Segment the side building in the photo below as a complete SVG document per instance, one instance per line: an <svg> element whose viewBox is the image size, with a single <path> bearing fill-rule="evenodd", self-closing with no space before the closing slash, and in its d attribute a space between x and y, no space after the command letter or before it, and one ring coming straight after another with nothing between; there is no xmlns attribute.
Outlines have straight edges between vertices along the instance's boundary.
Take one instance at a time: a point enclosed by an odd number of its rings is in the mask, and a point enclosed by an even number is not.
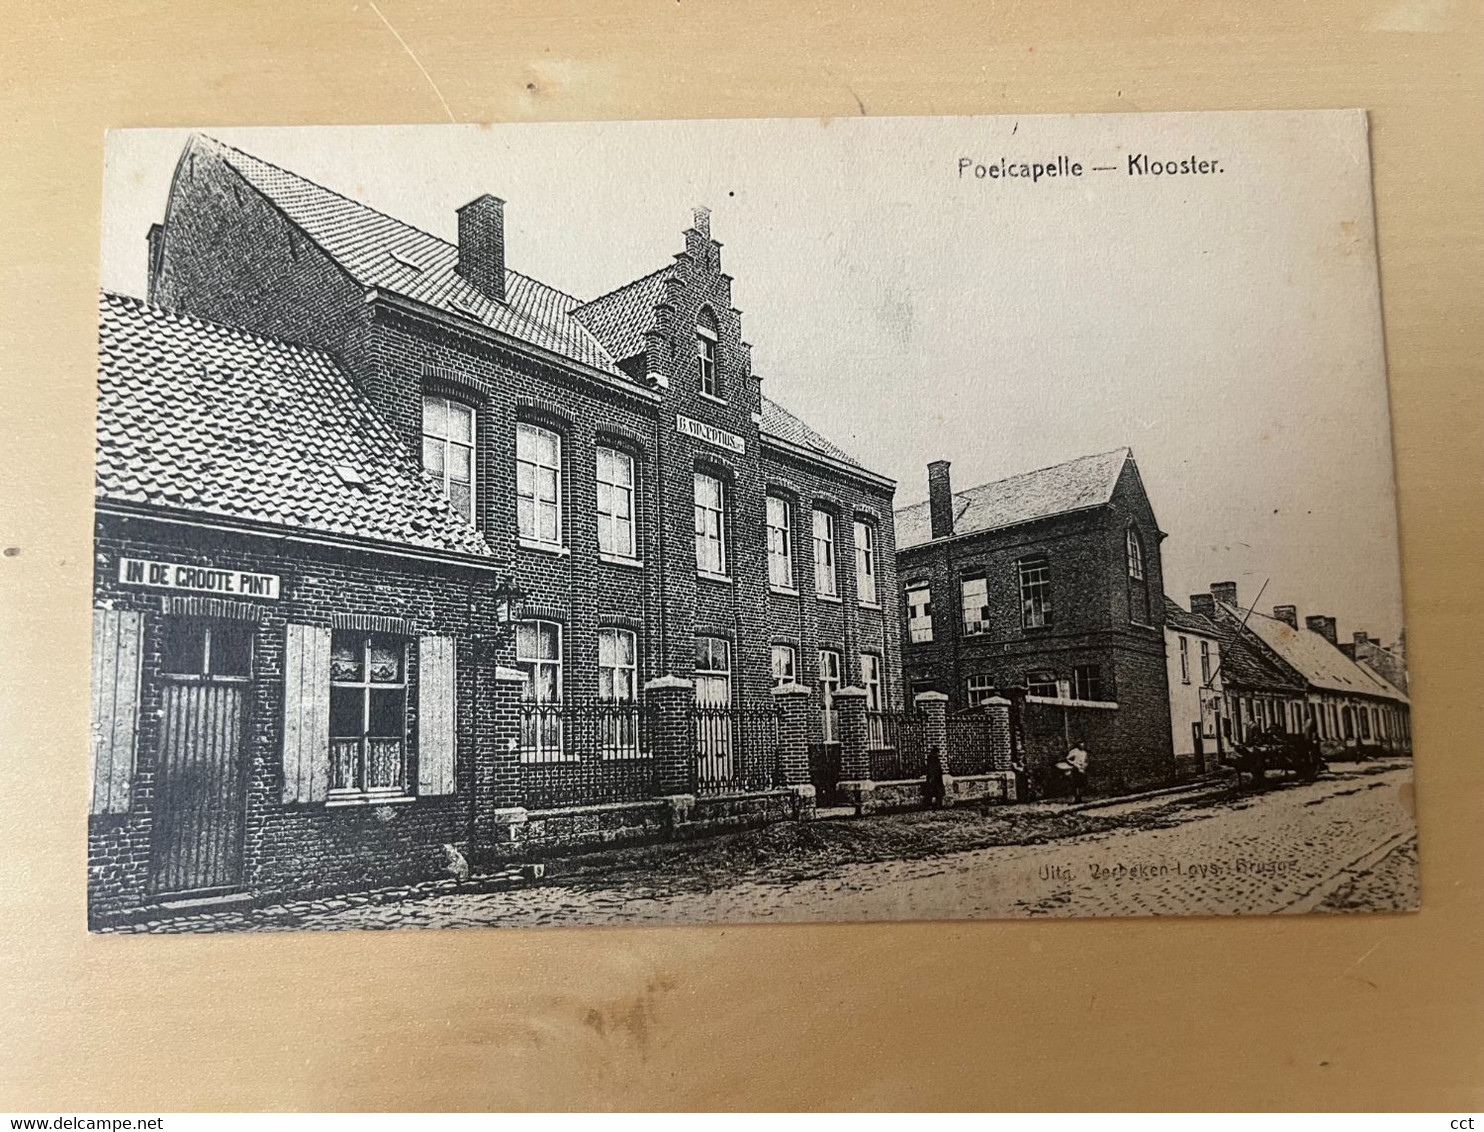
<svg viewBox="0 0 1484 1132"><path fill-rule="evenodd" d="M1410 703L1407 695L1373 669L1352 660L1339 647L1334 617L1310 614L1300 626L1298 609L1291 605L1274 606L1271 617L1240 605L1235 582L1213 583L1210 593L1191 595L1191 608L1214 621L1223 633L1225 710L1232 738L1240 743L1256 728L1274 728L1300 734L1312 726L1326 757L1356 756L1375 751L1410 752Z"/></svg>
<svg viewBox="0 0 1484 1132"><path fill-rule="evenodd" d="M1221 631L1215 623L1201 614L1191 613L1165 596L1165 638L1173 749L1177 772L1182 777L1192 777L1212 773L1218 769L1223 746L1221 705L1223 696Z"/></svg>
<svg viewBox="0 0 1484 1132"><path fill-rule="evenodd" d="M1124 448L954 492L946 460L928 465L929 501L897 510L898 569L905 597L904 669L909 692L937 691L948 695L950 711L962 712L999 693L1018 704L1018 739L1026 752L1029 773L1043 791L1059 789L1055 766L1072 742L1081 742L1091 752L1090 779L1096 789L1119 791L1168 782L1174 774L1164 635L1165 613L1159 527L1131 452Z"/></svg>
<svg viewBox="0 0 1484 1132"><path fill-rule="evenodd" d="M88 827L88 898L93 922L144 910L341 890L447 875L450 846L469 846L478 755L490 749L497 670L485 633L494 627L501 562L485 539L421 474L396 435L328 354L151 307L136 299L104 294L100 311L93 615L92 803Z"/></svg>

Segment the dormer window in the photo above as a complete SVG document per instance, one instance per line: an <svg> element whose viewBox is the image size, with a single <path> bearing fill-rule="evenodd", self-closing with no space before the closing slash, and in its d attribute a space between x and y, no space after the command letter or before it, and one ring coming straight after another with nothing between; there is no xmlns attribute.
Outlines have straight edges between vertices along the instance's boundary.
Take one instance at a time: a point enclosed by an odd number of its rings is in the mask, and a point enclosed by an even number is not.
<svg viewBox="0 0 1484 1132"><path fill-rule="evenodd" d="M720 399L722 395L718 362L718 349L719 337L716 320L709 310L703 309L698 316L696 333L697 337L697 360L698 388L703 395Z"/></svg>

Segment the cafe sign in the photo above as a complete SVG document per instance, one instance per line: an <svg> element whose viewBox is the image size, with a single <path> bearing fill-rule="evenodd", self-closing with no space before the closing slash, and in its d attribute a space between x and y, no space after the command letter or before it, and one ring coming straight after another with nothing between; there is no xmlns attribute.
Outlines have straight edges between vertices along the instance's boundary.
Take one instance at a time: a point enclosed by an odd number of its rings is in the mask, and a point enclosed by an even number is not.
<svg viewBox="0 0 1484 1132"><path fill-rule="evenodd" d="M234 597L246 597L276 600L280 598L280 576L206 565L187 565L123 557L119 562L118 580L121 584Z"/></svg>
<svg viewBox="0 0 1484 1132"><path fill-rule="evenodd" d="M745 439L738 435L694 419L682 414L677 414L677 431L704 441L718 447L737 454L743 454L745 450Z"/></svg>

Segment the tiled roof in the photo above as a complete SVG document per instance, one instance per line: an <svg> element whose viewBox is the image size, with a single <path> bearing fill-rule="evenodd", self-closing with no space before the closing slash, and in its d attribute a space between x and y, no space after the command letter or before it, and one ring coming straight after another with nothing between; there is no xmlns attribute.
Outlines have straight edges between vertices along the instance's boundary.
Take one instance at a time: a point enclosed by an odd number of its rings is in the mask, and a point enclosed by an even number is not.
<svg viewBox="0 0 1484 1132"><path fill-rule="evenodd" d="M438 487L417 468L405 446L330 357L316 351L161 310L134 298L101 294L95 494L100 501L152 505L206 515L244 519L296 530L483 556L493 553L479 532L447 506Z"/></svg>
<svg viewBox="0 0 1484 1132"><path fill-rule="evenodd" d="M1240 612L1235 621L1219 616L1217 624L1220 631L1220 674L1223 685L1228 688L1236 687L1246 690L1275 692L1287 695L1302 693L1307 686L1304 681L1285 666L1276 661L1261 647L1240 631Z"/></svg>
<svg viewBox="0 0 1484 1132"><path fill-rule="evenodd" d="M857 460L780 405L764 396L761 407L762 422L759 429L763 434L792 445L817 452L837 461L865 470Z"/></svg>
<svg viewBox="0 0 1484 1132"><path fill-rule="evenodd" d="M1252 611L1248 615L1230 605L1219 603L1228 616L1239 622L1246 615L1246 629L1313 686L1324 690L1405 700L1405 696L1383 680L1379 680L1351 660L1324 636L1307 628L1294 628L1285 621Z"/></svg>
<svg viewBox="0 0 1484 1132"><path fill-rule="evenodd" d="M218 156L364 286L380 288L480 322L501 333L621 377L612 356L582 322L569 316L580 303L576 298L522 274L506 270L506 304L488 298L456 272L457 246L226 144L197 134L190 143Z"/></svg>
<svg viewBox="0 0 1484 1132"><path fill-rule="evenodd" d="M1099 506L1108 503L1125 462L1131 458L1131 451L1126 447L1003 479L954 493L954 531L956 535L998 529L1064 513ZM930 502L922 502L895 511L898 548L902 549L931 541Z"/></svg>
<svg viewBox="0 0 1484 1132"><path fill-rule="evenodd" d="M1222 635L1214 623L1203 615L1186 610L1167 595L1164 600L1166 625L1173 629L1202 634L1209 637L1218 638Z"/></svg>
<svg viewBox="0 0 1484 1132"><path fill-rule="evenodd" d="M1392 683L1381 673L1369 664L1363 661L1356 661L1357 665L1365 674L1378 682L1382 687L1384 693L1405 703L1410 702L1406 692Z"/></svg>
<svg viewBox="0 0 1484 1132"><path fill-rule="evenodd" d="M622 361L641 353L645 347L644 332L653 324L656 305L664 298L667 280L675 274L674 264L659 269L609 293L572 309L570 314L592 333L615 360Z"/></svg>

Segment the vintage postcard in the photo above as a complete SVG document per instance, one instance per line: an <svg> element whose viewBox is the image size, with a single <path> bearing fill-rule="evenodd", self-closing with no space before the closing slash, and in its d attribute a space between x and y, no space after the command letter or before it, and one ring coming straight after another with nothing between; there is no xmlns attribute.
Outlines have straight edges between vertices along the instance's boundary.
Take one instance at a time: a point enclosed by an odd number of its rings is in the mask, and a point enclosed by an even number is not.
<svg viewBox="0 0 1484 1132"><path fill-rule="evenodd" d="M1407 672L1366 114L1329 112L120 131L108 135L100 287L88 904L95 931L182 931L1410 910L1419 904Z"/></svg>

